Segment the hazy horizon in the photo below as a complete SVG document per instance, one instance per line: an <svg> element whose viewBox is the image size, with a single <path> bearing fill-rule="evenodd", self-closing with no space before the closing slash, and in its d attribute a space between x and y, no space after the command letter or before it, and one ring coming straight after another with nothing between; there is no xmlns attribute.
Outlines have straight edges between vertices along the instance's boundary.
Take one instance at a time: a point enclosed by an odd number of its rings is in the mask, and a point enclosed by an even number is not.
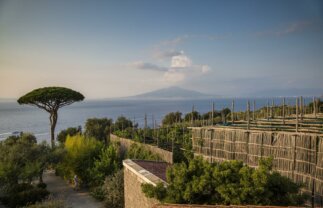
<svg viewBox="0 0 323 208"><path fill-rule="evenodd" d="M270 96L278 92L287 94L296 91L323 95L323 2L318 0L308 1L303 0L269 1L190 1L171 0L155 1L106 1L100 0L94 1L32 0L28 1L18 0L2 0L0 4L0 98L16 99L33 89L48 86L64 86L82 92L88 100L126 97L174 86L209 94L230 97L242 97L259 95Z"/></svg>

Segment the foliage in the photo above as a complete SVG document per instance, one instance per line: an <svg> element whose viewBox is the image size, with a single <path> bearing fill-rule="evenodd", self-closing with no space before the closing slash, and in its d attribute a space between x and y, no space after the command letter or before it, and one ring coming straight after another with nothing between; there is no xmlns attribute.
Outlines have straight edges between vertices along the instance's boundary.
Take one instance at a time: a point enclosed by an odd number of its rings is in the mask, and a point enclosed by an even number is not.
<svg viewBox="0 0 323 208"><path fill-rule="evenodd" d="M70 104L74 102L83 100L84 96L80 93L67 88L61 87L45 87L43 88L39 88L34 90L19 98L18 101L19 104L30 104L38 106L36 107L41 107L50 111L51 107L56 106L61 107ZM46 103L50 104L47 106L45 106L45 102Z"/></svg>
<svg viewBox="0 0 323 208"><path fill-rule="evenodd" d="M63 156L62 161L58 164L57 169L58 174L62 175L66 180L72 180L75 174L79 177L81 186L82 185L91 187L93 193L101 190L94 188L100 186L104 183L105 177L114 173L121 168L121 154L119 144L115 143L111 143L110 145L106 146L101 142L94 138L88 138L79 134L74 136L67 136L65 143L64 148L66 152Z"/></svg>
<svg viewBox="0 0 323 208"><path fill-rule="evenodd" d="M123 170L120 170L114 174L107 177L103 186L103 188L106 194L104 202L105 206L106 207L123 208L124 206L124 183Z"/></svg>
<svg viewBox="0 0 323 208"><path fill-rule="evenodd" d="M131 145L130 148L127 152L126 157L131 159L135 159L148 160L160 161L162 159L159 156L144 148L142 145L134 143L134 144Z"/></svg>
<svg viewBox="0 0 323 208"><path fill-rule="evenodd" d="M30 182L36 177L41 179L43 170L46 168L50 161L51 150L45 143L37 144L35 140L33 135L27 133L23 133L19 136L15 137L10 137L4 141L0 142L0 186L6 186L10 187L12 185L18 184L18 181L23 181Z"/></svg>
<svg viewBox="0 0 323 208"><path fill-rule="evenodd" d="M0 143L0 190L2 190L1 196L3 196L1 200L10 207L23 206L34 203L41 200L48 195L48 191L46 189L46 184L42 183L42 175L44 170L51 162L51 150L45 143L37 144L35 136L28 133L23 133L19 136L11 136ZM35 178L39 178L40 183L35 187L30 184Z"/></svg>
<svg viewBox="0 0 323 208"><path fill-rule="evenodd" d="M90 185L101 185L104 181L105 177L112 174L121 168L121 164L120 149L118 145L116 144L112 144L105 148L102 148L100 154L96 160L94 162L94 166L92 170L91 171L91 176L92 184Z"/></svg>
<svg viewBox="0 0 323 208"><path fill-rule="evenodd" d="M95 160L97 159L103 146L101 142L93 138L87 138L81 135L76 135L74 136L67 136L65 143L65 149L66 153L63 157L62 162L57 166L57 170L59 174L63 175L67 179L72 179L75 174L79 177L80 181L85 185L88 185L91 181L90 177Z"/></svg>
<svg viewBox="0 0 323 208"><path fill-rule="evenodd" d="M217 163L211 164L205 161L201 158L197 158L190 161L188 165L184 163L176 164L167 170L167 178L168 186L159 185L156 187L149 185L144 185L143 190L147 197L154 197L161 201L169 203L209 204L239 204L243 205L247 204L256 205L277 205L281 206L294 205L299 205L304 204L305 196L299 193L300 186L294 183L289 179L271 170L272 162L271 158L262 160L257 169L251 168L238 161L228 161L221 163Z"/></svg>
<svg viewBox="0 0 323 208"><path fill-rule="evenodd" d="M100 141L107 143L107 136L109 135L110 131L110 127L112 124L112 119L104 118L92 118L87 120L85 124L85 136L87 137L91 137L95 138Z"/></svg>
<svg viewBox="0 0 323 208"><path fill-rule="evenodd" d="M197 120L201 119L201 116L199 112L197 111L192 111L194 112L187 113L184 118L185 121L187 122L191 122L193 116L193 120Z"/></svg>
<svg viewBox="0 0 323 208"><path fill-rule="evenodd" d="M128 129L128 128L132 129L133 125L134 125L131 120L126 118L127 117L121 116L119 117L118 117L113 126L113 129L116 130L121 130Z"/></svg>
<svg viewBox="0 0 323 208"><path fill-rule="evenodd" d="M54 134L58 116L58 112L59 108L72 104L72 103L84 100L84 96L80 93L67 88L61 87L45 87L43 88L39 88L32 91L19 98L17 101L20 104L27 104L36 106L44 110L50 114L51 137L52 149L55 145L55 138Z"/></svg>
<svg viewBox="0 0 323 208"><path fill-rule="evenodd" d="M2 202L6 205L13 208L18 207L24 206L29 204L33 204L46 198L49 194L49 193L46 189L35 187L29 184L17 184L12 187L6 196L2 198Z"/></svg>
<svg viewBox="0 0 323 208"><path fill-rule="evenodd" d="M82 129L81 126L77 126L79 127L70 127L66 129L61 131L57 136L57 140L62 144L64 144L67 136L69 135L70 136L75 136L76 134L80 134L82 133Z"/></svg>
<svg viewBox="0 0 323 208"><path fill-rule="evenodd" d="M116 130L112 133L119 137L123 138L127 138L132 139L133 135L133 133L136 133L133 130L133 128L129 128L131 127L121 130ZM139 134L135 134L135 138L136 136L137 135Z"/></svg>
<svg viewBox="0 0 323 208"><path fill-rule="evenodd" d="M66 206L64 201L59 199L54 199L50 197L49 198L41 202L38 202L35 204L27 206L27 208L67 208L67 206Z"/></svg>
<svg viewBox="0 0 323 208"><path fill-rule="evenodd" d="M162 121L162 125L164 126L169 125L173 125L173 124L182 122L182 113L178 111L176 112L171 112L166 115L165 116Z"/></svg>

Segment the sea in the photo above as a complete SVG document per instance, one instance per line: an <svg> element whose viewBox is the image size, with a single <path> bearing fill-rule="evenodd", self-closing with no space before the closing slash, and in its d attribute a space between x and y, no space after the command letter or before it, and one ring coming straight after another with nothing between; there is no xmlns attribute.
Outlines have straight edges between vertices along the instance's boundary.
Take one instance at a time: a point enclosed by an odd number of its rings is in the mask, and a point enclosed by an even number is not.
<svg viewBox="0 0 323 208"><path fill-rule="evenodd" d="M172 112L179 111L185 114L192 111L192 107L201 113L205 113L211 111L213 101L215 104L215 110L220 110L227 107L231 109L232 98L217 98L213 99L187 99L183 100L169 99L151 100L119 99L97 100L87 100L80 102L61 108L58 113L58 120L56 128L56 134L62 130L71 127L83 126L88 118L102 118L106 117L114 120L120 116L124 116L136 122L139 126L143 126L145 115L147 116L147 122L150 127L155 119L159 125L163 118L167 113ZM0 100L0 140L4 139L16 132L28 132L32 133L37 137L38 141L50 141L49 114L45 111L36 107L27 105L20 105L14 100ZM266 106L268 101L272 104L272 99L262 98L235 98L235 111L245 111L247 106L247 101L250 100L252 109L253 99L256 103L256 109ZM290 104L295 105L295 97L286 98L286 104ZM274 98L275 105L280 105L282 102L282 98ZM306 98L305 103L311 102L311 98Z"/></svg>

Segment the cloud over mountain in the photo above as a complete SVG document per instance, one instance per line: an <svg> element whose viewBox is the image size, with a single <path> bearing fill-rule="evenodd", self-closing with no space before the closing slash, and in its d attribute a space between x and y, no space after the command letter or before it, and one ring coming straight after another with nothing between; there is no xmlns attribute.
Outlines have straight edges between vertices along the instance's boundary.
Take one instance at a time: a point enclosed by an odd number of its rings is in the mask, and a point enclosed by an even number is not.
<svg viewBox="0 0 323 208"><path fill-rule="evenodd" d="M141 70L148 70L162 72L164 73L162 79L162 81L166 82L171 84L179 82L183 82L187 80L193 79L194 77L201 76L209 72L211 68L207 65L195 65L193 64L191 59L182 51L181 52L175 53L171 56L170 65L169 67L165 67L161 66L151 63L139 61L129 64L128 66Z"/></svg>

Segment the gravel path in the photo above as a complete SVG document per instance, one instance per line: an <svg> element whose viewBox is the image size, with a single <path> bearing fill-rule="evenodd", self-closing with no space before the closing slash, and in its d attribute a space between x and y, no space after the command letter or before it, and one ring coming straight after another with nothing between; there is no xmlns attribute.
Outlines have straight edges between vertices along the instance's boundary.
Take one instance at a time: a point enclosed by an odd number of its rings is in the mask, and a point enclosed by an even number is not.
<svg viewBox="0 0 323 208"><path fill-rule="evenodd" d="M47 185L47 190L50 191L54 198L57 198L61 199L65 201L68 207L77 208L99 208L103 207L103 203L99 202L92 197L86 192L82 190L76 191L74 191L72 186L68 185L64 180L59 177L55 175L54 171L46 171L43 176L43 180Z"/></svg>

